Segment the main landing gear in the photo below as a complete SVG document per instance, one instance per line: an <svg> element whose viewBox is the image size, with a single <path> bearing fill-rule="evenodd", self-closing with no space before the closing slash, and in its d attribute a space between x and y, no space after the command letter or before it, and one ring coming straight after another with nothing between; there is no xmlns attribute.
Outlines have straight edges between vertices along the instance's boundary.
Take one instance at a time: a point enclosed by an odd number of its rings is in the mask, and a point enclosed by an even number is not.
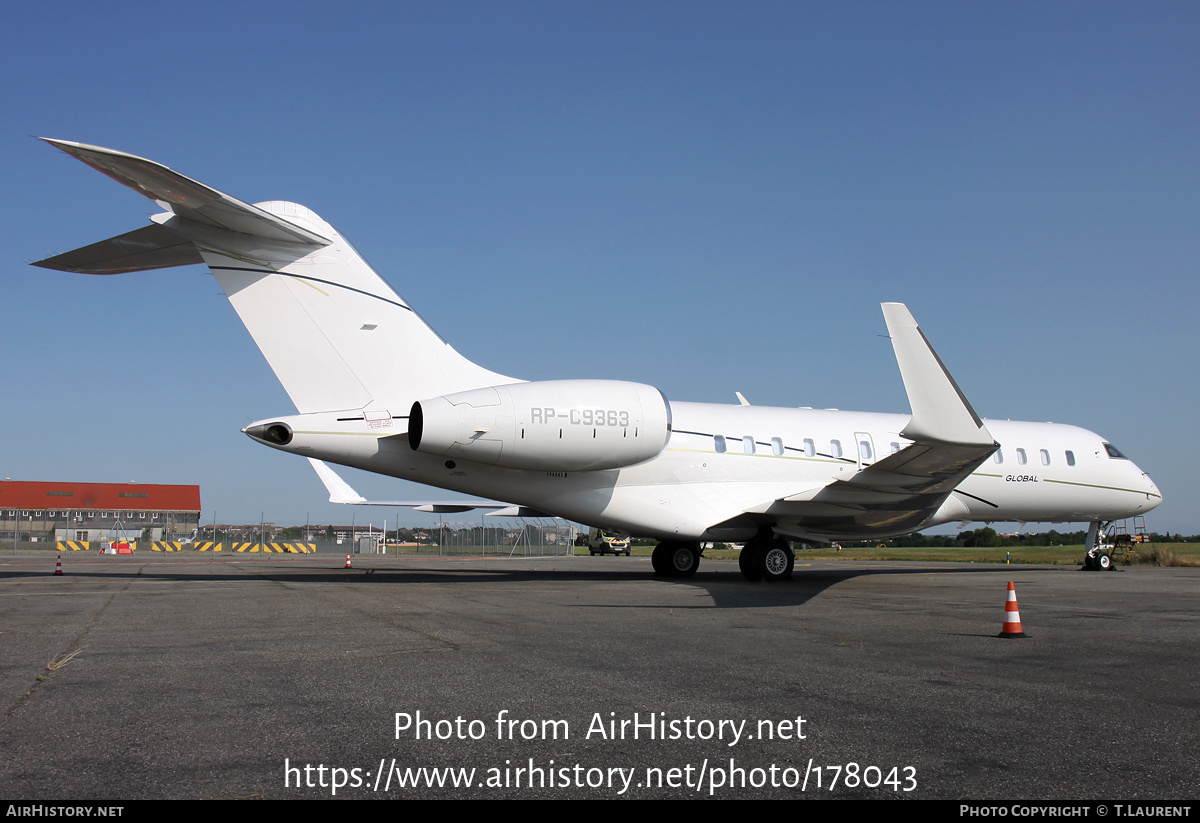
<svg viewBox="0 0 1200 823"><path fill-rule="evenodd" d="M794 552L784 538L768 534L764 535L760 534L745 544L739 555L739 566L743 576L752 581L762 580L771 581L791 579L795 561Z"/></svg>
<svg viewBox="0 0 1200 823"><path fill-rule="evenodd" d="M700 559L700 546L698 542L664 541L658 544L652 554L652 565L657 576L665 577L684 578L692 576L698 568Z"/></svg>
<svg viewBox="0 0 1200 823"><path fill-rule="evenodd" d="M756 581L760 580L771 581L791 579L795 561L794 552L784 538L768 533L757 536L745 544L739 555L739 566L744 576L749 580ZM652 554L652 564L656 575L661 577L684 578L692 576L700 565L700 544L696 542L674 541L663 541L658 544Z"/></svg>

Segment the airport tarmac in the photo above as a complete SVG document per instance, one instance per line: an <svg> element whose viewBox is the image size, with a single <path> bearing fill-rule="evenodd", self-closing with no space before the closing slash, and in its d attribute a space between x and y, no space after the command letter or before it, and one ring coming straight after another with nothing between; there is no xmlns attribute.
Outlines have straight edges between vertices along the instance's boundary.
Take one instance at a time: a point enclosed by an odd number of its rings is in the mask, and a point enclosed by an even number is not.
<svg viewBox="0 0 1200 823"><path fill-rule="evenodd" d="M709 561L688 581L654 579L647 558L419 559L355 558L353 570L332 556L63 555L64 576L52 576L55 554L0 555L0 752L0 789L10 799L265 798L760 797L1184 800L1200 796L1200 708L1195 677L1200 668L1200 569L1133 568L1092 574L1070 567L798 560L794 581L748 584L733 561ZM999 639L1008 580L1015 581L1025 639Z"/></svg>

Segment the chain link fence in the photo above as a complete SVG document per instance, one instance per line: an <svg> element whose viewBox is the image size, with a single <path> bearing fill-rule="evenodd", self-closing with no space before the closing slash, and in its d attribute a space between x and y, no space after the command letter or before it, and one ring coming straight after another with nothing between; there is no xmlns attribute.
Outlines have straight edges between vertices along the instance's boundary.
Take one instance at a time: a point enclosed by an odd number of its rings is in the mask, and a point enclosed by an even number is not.
<svg viewBox="0 0 1200 823"><path fill-rule="evenodd" d="M333 554L405 556L410 555L439 556L549 557L573 555L579 526L564 520L548 518L505 518L506 522L446 522L425 526L382 529L371 525L345 527L321 526L280 529L269 523L234 526L220 524L201 527L194 538L167 542L156 542L131 535L127 541L136 544L137 551L190 551L219 553L302 552L312 551ZM6 539L0 534L0 553L15 553L19 551L98 551L109 543L102 541L56 541L49 534L30 541L30 535L22 534L15 540L11 530Z"/></svg>

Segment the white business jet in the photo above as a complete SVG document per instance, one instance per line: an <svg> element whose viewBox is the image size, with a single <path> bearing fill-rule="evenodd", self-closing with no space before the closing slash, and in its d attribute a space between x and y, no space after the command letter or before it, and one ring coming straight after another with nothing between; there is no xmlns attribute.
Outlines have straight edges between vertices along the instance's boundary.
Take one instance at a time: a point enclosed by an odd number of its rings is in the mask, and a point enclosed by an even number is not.
<svg viewBox="0 0 1200 823"><path fill-rule="evenodd" d="M151 217L152 225L38 262L39 267L104 275L202 263L209 267L300 413L266 418L243 429L251 438L281 451L507 502L448 502L437 506L506 506L508 513L544 512L600 528L659 539L652 565L660 576L687 577L698 569L702 541L745 541L739 564L747 579L790 578L795 558L787 538L826 541L887 538L954 521L1089 522L1089 556L1098 566L1108 562L1107 553L1096 556L1100 523L1144 514L1162 501L1152 480L1106 440L1089 431L1068 425L980 420L902 303L884 303L883 312L912 411L910 415L753 406L673 402L649 384L605 380L524 381L487 370L461 356L373 271L337 231L308 208L279 200L250 205L145 159L110 149L59 140L46 141L155 201L166 211ZM327 468L321 478L347 502L363 502Z"/></svg>

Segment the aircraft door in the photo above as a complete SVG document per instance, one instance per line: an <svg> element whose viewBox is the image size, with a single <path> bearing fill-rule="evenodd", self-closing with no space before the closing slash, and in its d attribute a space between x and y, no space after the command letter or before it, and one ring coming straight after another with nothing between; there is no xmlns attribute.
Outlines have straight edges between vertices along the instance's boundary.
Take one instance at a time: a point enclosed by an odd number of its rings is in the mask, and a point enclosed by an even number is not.
<svg viewBox="0 0 1200 823"><path fill-rule="evenodd" d="M864 432L856 432L854 435L856 446L855 450L857 467L861 469L876 462L875 452L871 435Z"/></svg>

